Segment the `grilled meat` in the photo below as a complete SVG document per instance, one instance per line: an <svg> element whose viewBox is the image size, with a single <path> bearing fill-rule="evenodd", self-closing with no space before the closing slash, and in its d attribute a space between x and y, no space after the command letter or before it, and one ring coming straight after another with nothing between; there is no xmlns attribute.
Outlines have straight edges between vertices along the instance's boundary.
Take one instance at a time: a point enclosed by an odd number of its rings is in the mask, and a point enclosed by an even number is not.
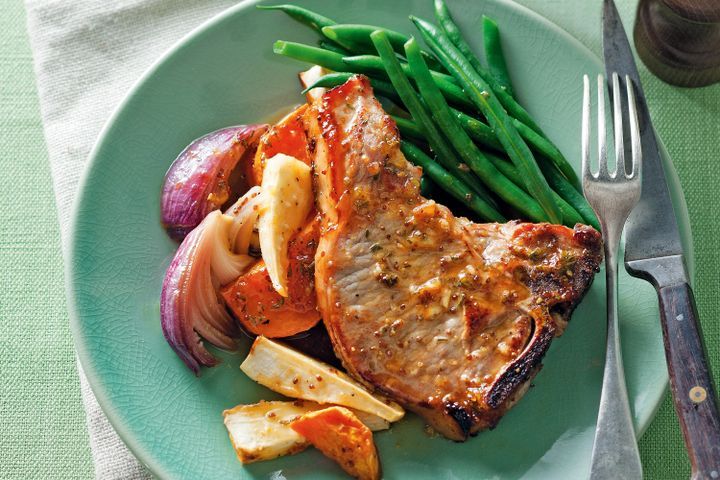
<svg viewBox="0 0 720 480"><path fill-rule="evenodd" d="M601 260L601 237L593 228L579 225L572 229L556 225L513 222L505 224L478 224L454 216L447 208L419 195L420 169L408 163L399 149L398 129L374 97L367 78L357 76L314 101L304 116L315 169L317 204L323 216L323 227L315 261L315 274L318 305L338 357L351 375L421 415L438 431L450 439L463 440L482 429L491 428L522 394L537 371L552 339L563 332L572 311L590 285Z"/></svg>

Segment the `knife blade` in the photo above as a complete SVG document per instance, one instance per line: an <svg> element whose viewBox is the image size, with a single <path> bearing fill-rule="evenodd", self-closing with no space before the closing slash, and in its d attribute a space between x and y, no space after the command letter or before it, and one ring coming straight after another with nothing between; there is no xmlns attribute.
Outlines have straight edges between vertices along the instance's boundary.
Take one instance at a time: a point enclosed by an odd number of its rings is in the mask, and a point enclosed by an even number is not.
<svg viewBox="0 0 720 480"><path fill-rule="evenodd" d="M606 78L611 79L613 72L617 72L623 83L626 75L630 78L636 95L637 111L640 128L643 162L642 194L638 205L633 211L626 225L625 262L628 267L640 274L653 267L643 260L665 257L674 257L683 255L679 229L669 191L662 161L643 90L630 46L617 10L612 1L605 1L603 11L603 46L605 61ZM684 267L681 272L674 272L685 277ZM625 91L625 85L621 85L621 91Z"/></svg>
<svg viewBox="0 0 720 480"><path fill-rule="evenodd" d="M661 325L673 399L691 464L693 480L720 478L720 412L714 383L708 364L693 293L688 281L678 225L646 100L628 39L613 0L603 0L603 48L606 78L610 79L615 71L624 83L626 75L634 87L641 138L642 158L642 191L640 201L629 217L625 230L625 267L629 274L650 281L656 288L659 298ZM621 85L621 91L625 91L625 85Z"/></svg>

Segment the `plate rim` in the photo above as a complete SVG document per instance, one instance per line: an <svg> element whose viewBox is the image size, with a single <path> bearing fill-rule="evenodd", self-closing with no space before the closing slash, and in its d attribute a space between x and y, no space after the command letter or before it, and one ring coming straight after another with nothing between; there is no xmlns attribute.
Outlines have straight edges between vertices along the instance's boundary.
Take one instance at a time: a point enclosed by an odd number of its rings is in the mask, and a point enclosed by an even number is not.
<svg viewBox="0 0 720 480"><path fill-rule="evenodd" d="M81 208L87 200L87 186L99 165L99 153L106 142L110 131L131 100L150 78L168 61L196 38L226 19L263 1L259 0L242 0L204 21L184 35L158 57L129 88L106 121L96 139L81 173L72 207L70 221L70 237L66 253L65 270L65 290L72 337L81 372L85 374L87 382L101 409L120 438L133 455L154 475L160 478L168 478L168 472L152 453L140 445L135 435L120 417L101 382L99 373L93 368L85 338L81 334L81 322L75 289L77 237L77 226L80 221ZM598 55L566 30L541 14L512 0L492 0L518 13L530 17L558 35L584 53L601 68L602 63ZM680 188L679 205L675 205L679 210L679 220L683 225L688 241L685 245L685 256L692 284L695 276L694 250L686 200L675 168L671 161L667 174ZM668 391L669 379L666 372L664 378L664 387L652 400L653 408L647 410L647 415L639 415L639 428L636 434L638 439L643 435L655 417ZM660 137L655 135L666 158L671 160Z"/></svg>

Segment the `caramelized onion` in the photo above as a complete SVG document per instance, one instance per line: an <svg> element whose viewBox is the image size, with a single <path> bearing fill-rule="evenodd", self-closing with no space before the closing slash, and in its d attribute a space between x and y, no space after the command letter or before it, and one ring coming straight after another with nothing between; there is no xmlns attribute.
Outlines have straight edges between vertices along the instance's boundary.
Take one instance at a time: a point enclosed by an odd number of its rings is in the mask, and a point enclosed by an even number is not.
<svg viewBox="0 0 720 480"><path fill-rule="evenodd" d="M212 211L220 208L241 192L232 192L231 176L234 170L243 166L238 164L246 153L252 153L261 135L267 131L268 125L243 125L224 128L208 134L194 141L183 150L173 163L167 173L162 190L161 205L161 214L162 222L170 236L177 240L182 240L191 231Z"/></svg>

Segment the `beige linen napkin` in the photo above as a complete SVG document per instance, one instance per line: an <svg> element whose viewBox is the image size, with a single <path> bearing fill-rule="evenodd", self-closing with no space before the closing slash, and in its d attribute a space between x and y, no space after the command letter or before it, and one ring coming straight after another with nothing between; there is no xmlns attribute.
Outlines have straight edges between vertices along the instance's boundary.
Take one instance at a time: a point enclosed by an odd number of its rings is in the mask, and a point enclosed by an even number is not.
<svg viewBox="0 0 720 480"><path fill-rule="evenodd" d="M229 0L26 0L28 30L32 47L42 116L60 222L63 250L68 246L71 209L80 177L94 142L109 116L132 86L160 55L197 26L237 1ZM79 368L83 398L97 480L150 478L148 472L127 449L102 412L81 369Z"/></svg>

